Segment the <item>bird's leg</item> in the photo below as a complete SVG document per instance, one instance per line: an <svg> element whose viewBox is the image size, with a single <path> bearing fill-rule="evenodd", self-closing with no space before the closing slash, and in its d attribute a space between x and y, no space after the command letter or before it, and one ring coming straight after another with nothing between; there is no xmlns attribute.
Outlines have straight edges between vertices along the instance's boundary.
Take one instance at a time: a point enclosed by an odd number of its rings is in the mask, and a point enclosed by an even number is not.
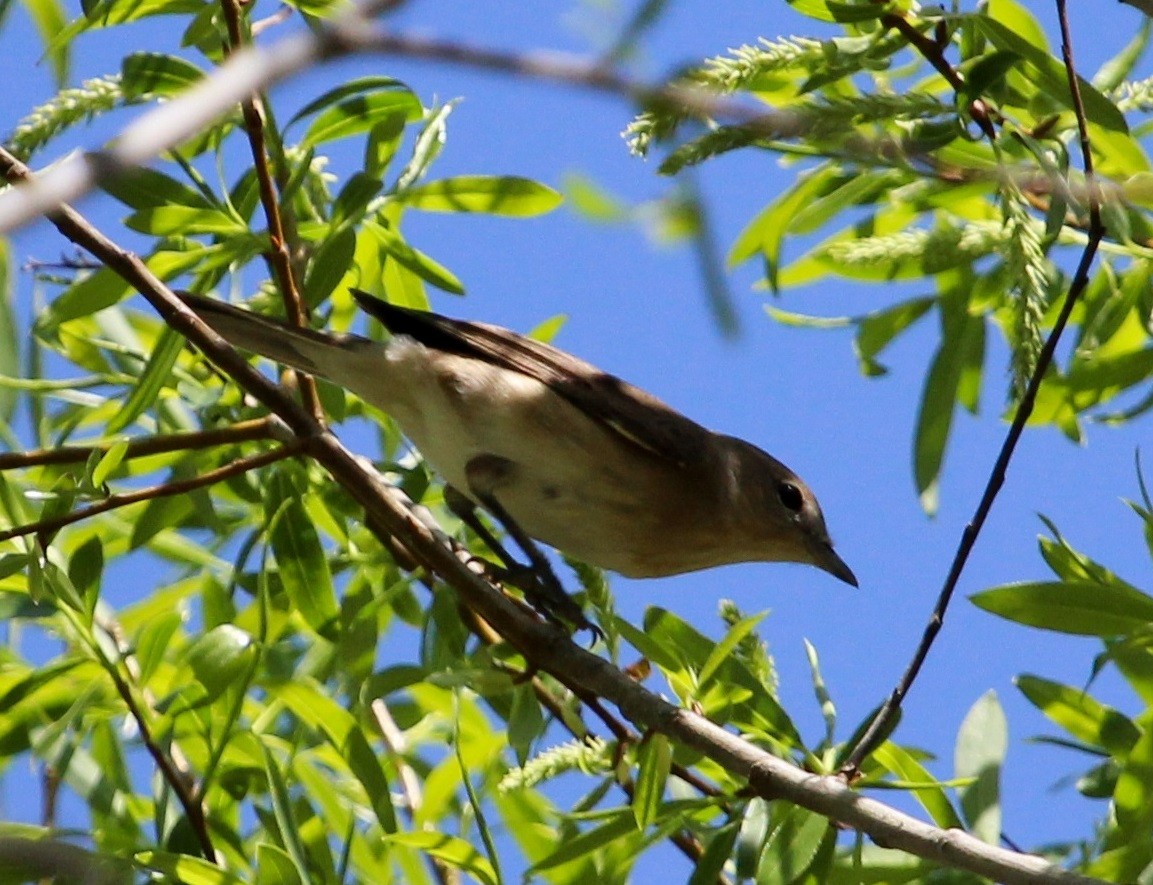
<svg viewBox="0 0 1153 885"><path fill-rule="evenodd" d="M531 572L531 568L515 560L500 541L479 518L476 511L476 504L454 486L445 485L445 502L450 512L459 518L501 561L501 567L485 562L489 567L497 570L501 579L509 579L523 572Z"/></svg>
<svg viewBox="0 0 1153 885"><path fill-rule="evenodd" d="M479 520L472 501L451 486L446 489L446 505L485 542L503 563L504 579L523 590L529 602L549 619L566 621L581 629L588 629L595 634L599 632L563 588L551 565L532 538L527 535L497 498L496 489L515 469L514 463L497 455L486 454L473 457L465 467L470 492L497 520L529 560L529 566L518 562Z"/></svg>

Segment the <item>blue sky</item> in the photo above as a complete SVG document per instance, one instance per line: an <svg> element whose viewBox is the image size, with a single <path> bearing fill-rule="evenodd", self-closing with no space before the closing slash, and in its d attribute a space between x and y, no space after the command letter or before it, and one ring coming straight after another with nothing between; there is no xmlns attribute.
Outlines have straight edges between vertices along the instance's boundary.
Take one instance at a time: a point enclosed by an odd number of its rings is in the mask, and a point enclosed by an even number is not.
<svg viewBox="0 0 1153 885"><path fill-rule="evenodd" d="M924 373L938 334L929 321L906 336L886 356L891 373L878 381L859 375L848 332L820 332L781 327L767 318L755 266L740 267L730 277L742 334L727 341L712 324L694 256L687 249L658 246L636 226L594 224L565 208L530 221L409 213L404 226L409 241L452 269L469 289L464 299L433 292L434 310L526 330L559 313L569 318L554 343L647 389L707 426L748 439L785 461L816 490L840 552L858 574L862 588L855 591L814 569L752 564L662 580L613 580L621 615L638 621L647 605L661 605L719 637L716 600L732 597L744 611L772 610L762 628L780 667L782 700L815 742L823 725L812 692L801 639L813 642L841 717L843 738L892 688L920 635L964 525L975 506L1004 433L1005 348L998 340L991 348L980 417L958 416L942 479L940 513L928 520L919 507L912 479L911 438ZM1086 835L1105 807L1050 785L1083 764L1083 758L1024 740L1053 730L1012 688L1011 677L1025 671L1077 685L1085 684L1096 643L1026 631L978 611L964 597L994 584L1049 576L1036 550L1040 512L1053 519L1073 544L1139 586L1150 587L1150 568L1138 522L1120 500L1137 497L1133 452L1150 437L1147 419L1123 428L1088 426L1086 445L1076 447L1052 430L1028 431L961 585L942 635L907 703L898 740L937 752L936 775L950 777L955 732L970 705L994 689L1008 712L1011 744L1003 784L1006 832L1021 845ZM464 97L450 119L449 140L435 174L522 174L561 188L568 174L583 174L631 203L655 199L671 185L656 175L656 162L630 157L620 136L632 108L609 96L418 61L362 56L281 85L272 95L281 120L333 82L368 73L386 73L406 81L425 102ZM396 27L511 49L547 48L583 52L595 46L600 4L536 3L528 14L523 4L414 2L393 18ZM651 78L757 37L820 33L783 3L728 3L680 2L647 42L634 70ZM792 173L769 154L742 152L709 164L698 175L721 246L726 249L745 222L789 181ZM12 88L0 91L0 129L5 130L53 90L19 11L0 33ZM860 287L830 279L773 302L785 309L833 316L859 314L929 290L924 284ZM1111 6L1107 29L1087 4L1073 4L1078 61L1089 74L1137 28L1140 15L1127 6ZM73 81L115 70L127 34L139 34L139 47L175 49L176 36L157 21L123 32L85 35L75 56ZM15 235L13 257L51 259L70 248L43 222ZM91 196L80 205L112 235L130 243L109 200ZM1137 703L1107 675L1093 690L1131 714ZM3 817L34 819L38 809L22 807L18 791L2 789ZM104 125L71 136L68 144L97 145L114 130ZM21 276L16 291L24 308L31 302L31 279ZM1053 35L1052 5L1030 4ZM355 158L336 156L333 171L347 173Z"/></svg>

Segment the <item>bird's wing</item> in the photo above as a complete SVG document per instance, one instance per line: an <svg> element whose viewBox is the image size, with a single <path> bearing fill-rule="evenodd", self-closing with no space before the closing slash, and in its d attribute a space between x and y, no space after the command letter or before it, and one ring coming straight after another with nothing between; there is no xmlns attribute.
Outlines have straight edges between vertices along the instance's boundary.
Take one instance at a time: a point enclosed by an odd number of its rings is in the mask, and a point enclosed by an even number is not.
<svg viewBox="0 0 1153 885"><path fill-rule="evenodd" d="M682 466L699 462L706 448L708 431L645 391L559 349L496 326L448 318L434 313L395 306L359 290L350 290L363 310L381 322L391 333L409 336L430 348L478 359L538 380L610 430L651 453Z"/></svg>

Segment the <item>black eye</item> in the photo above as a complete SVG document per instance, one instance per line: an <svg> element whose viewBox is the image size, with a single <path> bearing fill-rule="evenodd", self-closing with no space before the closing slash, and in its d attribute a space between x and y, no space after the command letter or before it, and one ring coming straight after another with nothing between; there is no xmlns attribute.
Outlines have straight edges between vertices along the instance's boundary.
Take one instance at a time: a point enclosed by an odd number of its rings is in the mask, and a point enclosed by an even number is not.
<svg viewBox="0 0 1153 885"><path fill-rule="evenodd" d="M803 505L803 496L799 488L794 484L790 482L783 482L778 485L777 490L779 498L783 505L788 509L792 511L797 512L801 510Z"/></svg>

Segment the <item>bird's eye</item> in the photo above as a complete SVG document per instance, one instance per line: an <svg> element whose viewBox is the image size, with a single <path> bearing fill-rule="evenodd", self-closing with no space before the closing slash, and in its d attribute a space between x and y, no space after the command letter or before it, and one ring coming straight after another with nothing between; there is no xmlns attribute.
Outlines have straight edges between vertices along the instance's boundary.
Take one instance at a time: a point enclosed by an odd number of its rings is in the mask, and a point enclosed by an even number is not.
<svg viewBox="0 0 1153 885"><path fill-rule="evenodd" d="M796 512L801 511L803 504L803 496L799 488L794 484L790 482L783 482L778 485L777 490L780 501L787 509Z"/></svg>

